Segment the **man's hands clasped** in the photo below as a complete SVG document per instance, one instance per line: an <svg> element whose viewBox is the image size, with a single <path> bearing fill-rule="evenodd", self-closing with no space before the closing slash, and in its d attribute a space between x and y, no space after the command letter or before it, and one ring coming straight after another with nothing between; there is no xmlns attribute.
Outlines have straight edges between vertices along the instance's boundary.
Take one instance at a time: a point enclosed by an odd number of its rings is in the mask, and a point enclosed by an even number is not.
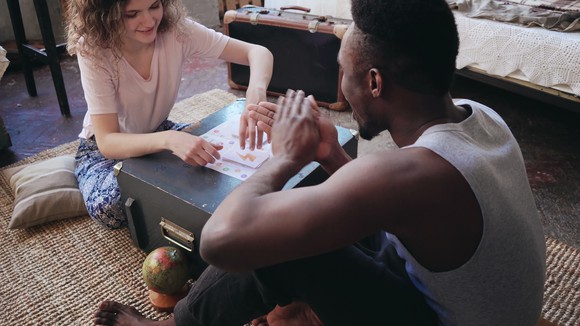
<svg viewBox="0 0 580 326"><path fill-rule="evenodd" d="M274 118L274 124L271 132L272 144L272 151L274 155L284 155L294 162L301 164L306 164L315 159L316 149L320 138L318 128L310 102L306 99L303 91L296 92L289 90L284 97L278 98L278 108Z"/></svg>
<svg viewBox="0 0 580 326"><path fill-rule="evenodd" d="M339 146L337 130L330 120L321 116L319 109L312 95L306 97L303 91L288 90L286 97L280 97L277 104L266 102L261 102L257 105L249 106L249 117L257 121L257 126L268 135L268 140L273 142L273 151L275 155L283 153L295 156L300 155L302 160L309 162L313 160L320 162L324 162L332 152L335 146Z"/></svg>

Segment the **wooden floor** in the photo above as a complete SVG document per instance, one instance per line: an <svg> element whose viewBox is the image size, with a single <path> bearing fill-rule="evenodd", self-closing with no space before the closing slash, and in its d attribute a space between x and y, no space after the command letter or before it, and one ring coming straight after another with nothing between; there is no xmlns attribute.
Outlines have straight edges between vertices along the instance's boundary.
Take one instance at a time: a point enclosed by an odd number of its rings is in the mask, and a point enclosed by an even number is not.
<svg viewBox="0 0 580 326"><path fill-rule="evenodd" d="M507 121L522 149L530 181L547 234L580 249L580 114L561 109L464 78L457 78L451 94L455 97L474 99L493 108ZM60 115L55 93L48 67L40 66L35 69L38 97L28 96L21 71L12 67L0 81L0 113L12 140L13 146L0 152L0 167L6 166L38 152L76 139L81 127L86 109L76 58L64 57L61 64L64 75L72 117L66 118ZM229 89L227 82L227 65L219 60L197 60L186 66L184 71L178 100L215 88L232 91L240 97L244 94ZM379 149L384 146L380 138L364 147L367 152ZM340 117L346 123L353 123L347 114Z"/></svg>

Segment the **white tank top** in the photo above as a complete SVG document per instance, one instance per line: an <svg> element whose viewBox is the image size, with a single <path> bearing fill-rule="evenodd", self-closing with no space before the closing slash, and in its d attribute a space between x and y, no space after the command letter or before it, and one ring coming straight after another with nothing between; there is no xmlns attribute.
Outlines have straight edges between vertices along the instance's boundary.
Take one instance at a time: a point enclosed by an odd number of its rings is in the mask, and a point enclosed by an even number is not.
<svg viewBox="0 0 580 326"><path fill-rule="evenodd" d="M439 316L441 325L476 325L495 326L536 325L541 313L545 275L545 240L540 219L529 184L520 148L508 127L498 114L484 105L468 100L456 100L454 104L471 106L472 114L462 122L437 125L425 131L412 147L428 148L452 164L466 178L478 201L483 215L483 234L479 245L472 257L462 267L446 272L432 272L420 265L395 236L387 232L387 237L395 246L400 257L406 261L406 269L415 285L424 295L429 304Z"/></svg>

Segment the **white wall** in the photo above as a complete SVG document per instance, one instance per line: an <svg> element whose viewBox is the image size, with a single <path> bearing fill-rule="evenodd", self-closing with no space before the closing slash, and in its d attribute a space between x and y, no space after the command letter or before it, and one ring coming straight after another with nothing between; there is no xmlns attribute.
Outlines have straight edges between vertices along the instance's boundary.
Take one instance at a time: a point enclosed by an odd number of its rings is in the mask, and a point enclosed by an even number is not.
<svg viewBox="0 0 580 326"><path fill-rule="evenodd" d="M351 19L350 6L350 0L265 0L264 6L270 8L278 9L283 6L289 6L293 5L311 8L310 14L321 15L329 15L338 18L342 18Z"/></svg>
<svg viewBox="0 0 580 326"><path fill-rule="evenodd" d="M191 16L197 21L209 27L215 27L219 25L218 0L182 0L187 8ZM34 9L33 1L29 0L19 0L20 5L23 18L26 36L30 40L38 40L42 39ZM56 0L47 0L54 34L58 44L65 41L61 12L60 1ZM0 43L9 40L13 40L14 36L11 22L6 1L0 0Z"/></svg>

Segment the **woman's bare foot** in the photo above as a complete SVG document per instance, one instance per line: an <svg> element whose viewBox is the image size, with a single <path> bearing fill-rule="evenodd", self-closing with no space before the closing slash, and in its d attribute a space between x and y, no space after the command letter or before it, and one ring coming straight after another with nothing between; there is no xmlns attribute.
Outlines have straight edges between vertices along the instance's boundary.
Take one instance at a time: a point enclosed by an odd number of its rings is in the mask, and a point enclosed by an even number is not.
<svg viewBox="0 0 580 326"><path fill-rule="evenodd" d="M113 326L134 326L136 325L175 326L173 318L161 321L156 321L145 318L133 307L129 306L113 301L102 301L94 315L94 325Z"/></svg>

